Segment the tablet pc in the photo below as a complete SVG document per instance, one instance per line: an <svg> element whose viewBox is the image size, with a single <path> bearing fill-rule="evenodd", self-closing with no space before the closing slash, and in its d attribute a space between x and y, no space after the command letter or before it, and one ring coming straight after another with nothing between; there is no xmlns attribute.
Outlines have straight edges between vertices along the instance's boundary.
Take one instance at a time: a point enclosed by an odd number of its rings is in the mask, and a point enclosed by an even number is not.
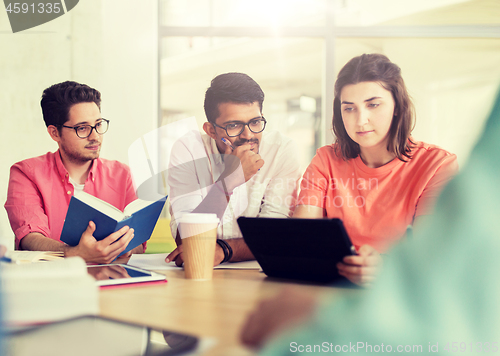
<svg viewBox="0 0 500 356"><path fill-rule="evenodd" d="M340 219L301 219L279 218L239 217L237 220L244 239L246 243L267 276L274 277L328 283L336 281L348 281L344 277L339 275L336 264L341 261L345 256L355 254L355 250Z"/></svg>
<svg viewBox="0 0 500 356"><path fill-rule="evenodd" d="M195 349L198 342L198 338L188 335L175 333L157 328L152 328L137 324L127 323L97 316L84 316L72 319L14 331L6 331L3 338L5 350L8 355L15 356L49 355L54 356L64 356L68 355L77 356L101 355L112 356L134 355L157 356L175 355Z"/></svg>
<svg viewBox="0 0 500 356"><path fill-rule="evenodd" d="M87 266L88 273L95 279L98 286L109 286L126 284L151 282L158 281L162 281L166 280L166 276L155 272L146 270L139 268L121 264L108 264L106 265L95 265Z"/></svg>

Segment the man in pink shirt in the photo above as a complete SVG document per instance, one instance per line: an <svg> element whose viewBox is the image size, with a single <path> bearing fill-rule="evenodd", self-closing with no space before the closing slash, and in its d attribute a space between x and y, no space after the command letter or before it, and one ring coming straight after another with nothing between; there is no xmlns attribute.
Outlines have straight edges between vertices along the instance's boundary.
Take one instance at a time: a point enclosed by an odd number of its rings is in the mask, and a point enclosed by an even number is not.
<svg viewBox="0 0 500 356"><path fill-rule="evenodd" d="M101 117L100 108L100 92L88 86L68 81L50 87L43 91L41 103L43 117L50 137L59 144L58 151L16 163L11 168L7 199L5 205L14 234L17 249L63 251L66 257L79 256L92 263L108 263L114 260L126 247L134 235L134 231L127 226L99 241L94 238L95 224L91 221L77 246L68 246L60 241L60 237L71 196L84 191L109 203L121 210L136 197L129 168L118 161L110 161L98 158L104 134L108 129L109 121ZM142 253L145 246L138 246L123 257L129 257L131 253Z"/></svg>

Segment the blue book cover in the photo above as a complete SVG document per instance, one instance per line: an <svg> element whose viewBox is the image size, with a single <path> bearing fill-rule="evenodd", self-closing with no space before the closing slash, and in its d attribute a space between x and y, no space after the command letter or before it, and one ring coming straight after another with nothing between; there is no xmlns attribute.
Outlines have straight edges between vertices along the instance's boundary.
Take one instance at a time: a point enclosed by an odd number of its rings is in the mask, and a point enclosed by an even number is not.
<svg viewBox="0 0 500 356"><path fill-rule="evenodd" d="M137 200L129 204L122 212L106 202L84 192L81 192L78 197L72 196L70 202L61 235L61 240L71 246L76 246L79 242L82 234L87 228L89 222L92 221L96 224L96 229L93 235L96 240L101 240L126 225L134 229L134 237L130 242L122 254L127 252L145 242L150 238L165 203L167 196L163 197L156 201L152 202Z"/></svg>

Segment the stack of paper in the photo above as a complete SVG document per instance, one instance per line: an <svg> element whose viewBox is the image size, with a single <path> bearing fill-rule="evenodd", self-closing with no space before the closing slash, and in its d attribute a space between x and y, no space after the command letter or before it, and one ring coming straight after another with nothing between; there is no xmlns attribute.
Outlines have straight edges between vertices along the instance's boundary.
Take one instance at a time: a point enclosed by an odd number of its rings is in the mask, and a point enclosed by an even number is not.
<svg viewBox="0 0 500 356"><path fill-rule="evenodd" d="M180 268L176 266L174 262L166 263L165 259L169 253L163 253L161 254L133 254L129 260L128 265L154 271L165 270L179 270ZM256 261L245 261L241 262L228 262L214 267L214 269L246 269L261 270L260 264Z"/></svg>
<svg viewBox="0 0 500 356"><path fill-rule="evenodd" d="M99 312L98 288L94 280L87 272L87 267L83 259L78 256L49 262L29 264L2 264L0 274L4 311L3 320L10 324L21 324L53 321L88 314L95 314Z"/></svg>

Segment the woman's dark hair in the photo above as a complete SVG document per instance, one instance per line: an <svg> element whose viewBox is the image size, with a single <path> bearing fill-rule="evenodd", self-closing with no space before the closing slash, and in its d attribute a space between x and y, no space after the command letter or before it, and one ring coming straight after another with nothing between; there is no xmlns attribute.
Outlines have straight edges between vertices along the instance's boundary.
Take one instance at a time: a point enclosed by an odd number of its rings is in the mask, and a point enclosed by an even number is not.
<svg viewBox="0 0 500 356"><path fill-rule="evenodd" d="M80 84L73 81L68 81L56 84L44 90L42 95L41 104L43 116L46 126L54 125L60 130L61 125L68 121L69 109L75 104L87 102L94 102L100 110L101 96L100 92L84 84Z"/></svg>
<svg viewBox="0 0 500 356"><path fill-rule="evenodd" d="M362 82L376 82L392 93L395 104L394 113L389 131L387 150L395 154L402 162L411 157L411 150L414 144L410 136L412 130L414 126L415 116L414 107L401 75L401 69L382 54L364 54L350 60L339 72L334 89L334 99L333 130L336 136L337 153L345 160L357 157L360 152L359 145L350 138L345 129L341 114L341 104L340 97L342 89L347 85L356 84Z"/></svg>
<svg viewBox="0 0 500 356"><path fill-rule="evenodd" d="M216 119L220 116L219 105L223 103L246 103L250 104L255 102L259 103L261 114L264 97L264 93L258 84L249 76L243 73L232 72L219 75L211 81L211 86L206 90L204 105L205 112L208 122L215 123Z"/></svg>

